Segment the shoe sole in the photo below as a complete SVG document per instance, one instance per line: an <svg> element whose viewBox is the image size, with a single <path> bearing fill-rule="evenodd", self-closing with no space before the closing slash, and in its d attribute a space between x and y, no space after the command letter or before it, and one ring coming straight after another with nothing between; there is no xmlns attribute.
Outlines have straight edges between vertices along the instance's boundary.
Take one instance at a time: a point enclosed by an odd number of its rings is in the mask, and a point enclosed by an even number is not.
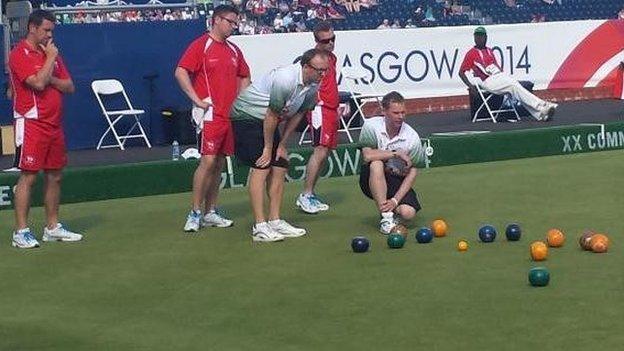
<svg viewBox="0 0 624 351"><path fill-rule="evenodd" d="M318 214L321 210L320 209L315 212L309 211L305 209L304 208L298 199L296 202L296 206L300 209L305 213L310 214Z"/></svg>
<svg viewBox="0 0 624 351"><path fill-rule="evenodd" d="M52 242L56 241L65 242L75 242L83 240L81 239L83 238L78 239L74 239L58 238L52 238L44 236L43 235L42 241L47 242Z"/></svg>
<svg viewBox="0 0 624 351"><path fill-rule="evenodd" d="M277 242L284 241L284 238L278 239L269 239L257 238L254 236L252 236L252 241L255 242Z"/></svg>
<svg viewBox="0 0 624 351"><path fill-rule="evenodd" d="M203 223L202 222L201 227L214 227L223 228L232 227L234 225L233 221L231 224L227 225L222 225L211 223Z"/></svg>
<svg viewBox="0 0 624 351"><path fill-rule="evenodd" d="M199 231L199 228L196 229L192 228L193 229L184 228L183 231L187 233L195 233Z"/></svg>
<svg viewBox="0 0 624 351"><path fill-rule="evenodd" d="M26 249L37 248L41 245L28 246L21 246L15 242L13 240L12 242L12 247L22 249Z"/></svg>
<svg viewBox="0 0 624 351"><path fill-rule="evenodd" d="M287 234L279 233L286 238L296 238L301 237L306 235L308 233L298 234Z"/></svg>

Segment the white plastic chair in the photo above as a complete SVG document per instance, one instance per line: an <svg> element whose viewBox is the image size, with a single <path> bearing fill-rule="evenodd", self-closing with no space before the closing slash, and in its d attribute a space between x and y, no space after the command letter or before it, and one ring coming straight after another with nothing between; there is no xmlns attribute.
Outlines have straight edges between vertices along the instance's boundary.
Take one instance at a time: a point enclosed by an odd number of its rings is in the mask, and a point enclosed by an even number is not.
<svg viewBox="0 0 624 351"><path fill-rule="evenodd" d="M152 148L138 117L146 112L140 109L135 109L132 105L121 82L114 79L107 79L105 80L96 80L92 82L91 87L101 108L103 114L109 126L107 130L102 135L95 150L106 148L118 148L125 150L124 146L127 139L142 138L145 142L148 148ZM102 96L110 96L120 94L123 96L128 109L116 110L108 110L102 100ZM135 122L125 135L121 136L119 132L116 128L116 124L126 116L129 118L134 118ZM117 143L113 144L103 145L104 140L110 131ZM132 132L138 127L137 134Z"/></svg>
<svg viewBox="0 0 624 351"><path fill-rule="evenodd" d="M474 85L481 99L481 104L476 110L472 118L473 123L480 121L487 121L491 120L493 123L497 123L497 118L500 113L509 112L514 112L516 119L516 121L520 121L521 119L516 109L515 102L510 94L504 94L502 104L498 107L491 106L492 101L490 101L493 96L499 96L485 90L479 83ZM480 112L484 109L488 112L488 117L479 117ZM504 107L506 99L510 107Z"/></svg>
<svg viewBox="0 0 624 351"><path fill-rule="evenodd" d="M363 110L364 104L372 102L377 103L380 111L382 110L381 102L383 95L378 93L373 86L368 80L368 72L362 68L356 67L343 67L341 70L342 75L345 80L345 84L349 93L356 106L356 110L352 112L351 116L345 121L341 118L341 128L337 131L346 133L347 136L350 142L354 142L350 132L356 130L361 129L361 127L352 127L352 125L358 118L364 120L365 116Z"/></svg>

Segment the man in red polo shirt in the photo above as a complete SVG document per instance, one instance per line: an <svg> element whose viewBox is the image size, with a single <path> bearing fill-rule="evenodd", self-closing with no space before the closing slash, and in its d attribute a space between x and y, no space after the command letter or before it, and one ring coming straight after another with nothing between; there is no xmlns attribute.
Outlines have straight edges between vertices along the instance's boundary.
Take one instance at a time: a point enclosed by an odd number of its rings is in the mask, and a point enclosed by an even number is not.
<svg viewBox="0 0 624 351"><path fill-rule="evenodd" d="M483 89L491 93L498 95L508 93L521 103L534 118L539 121L547 121L551 119L558 105L539 98L527 90L516 80L502 71L502 67L498 64L491 48L487 47L487 33L484 27L477 27L474 32L474 36L475 46L468 51L459 70L459 75L463 82L468 86L471 99L477 93L476 88L466 75L467 71L472 70L473 74L482 81L479 84Z"/></svg>
<svg viewBox="0 0 624 351"><path fill-rule="evenodd" d="M313 32L316 43L316 49L327 51L329 62L329 69L323 77L320 84L318 94L318 102L314 110L308 115L309 129L311 133L314 149L307 165L303 192L297 197L296 204L304 213L315 214L329 209L329 205L325 203L315 194L314 189L319 177L320 172L331 150L335 149L337 145L338 113L339 99L336 68L337 59L333 52L335 44L335 35L331 23L326 20L316 25Z"/></svg>
<svg viewBox="0 0 624 351"><path fill-rule="evenodd" d="M184 232L197 232L201 226L229 227L234 223L216 211L221 171L225 162L225 156L234 154L234 137L229 115L230 109L239 91L250 84L249 68L240 49L227 39L238 26L238 9L229 5L220 5L215 8L212 17L212 26L210 32L201 36L191 43L181 58L175 71L175 77L182 90L193 103L193 118L199 129L198 141L201 158L193 178L192 207L185 224ZM205 215L201 217L202 202L205 207Z"/></svg>
<svg viewBox="0 0 624 351"><path fill-rule="evenodd" d="M62 126L62 94L75 92L73 82L52 39L55 17L49 12L42 10L35 10L30 16L28 22L28 32L26 38L17 44L9 55L9 65L14 107L16 151L15 166L22 170L15 189L15 213L16 223L12 241L13 246L19 248L32 248L40 245L27 225L31 191L40 170L45 171L44 202L47 223L43 231L43 241L78 241L82 239L82 235L67 230L58 220L58 216L62 171L67 162L64 137Z"/></svg>

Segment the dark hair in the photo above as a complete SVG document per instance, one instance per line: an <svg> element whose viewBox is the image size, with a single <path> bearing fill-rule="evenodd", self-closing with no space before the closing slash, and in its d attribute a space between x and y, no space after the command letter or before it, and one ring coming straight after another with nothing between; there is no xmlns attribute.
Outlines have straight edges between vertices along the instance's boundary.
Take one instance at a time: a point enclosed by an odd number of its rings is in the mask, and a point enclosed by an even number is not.
<svg viewBox="0 0 624 351"><path fill-rule="evenodd" d="M309 64L312 59L317 56L326 57L328 53L324 50L314 48L314 49L307 50L301 57L300 63L302 66L306 64Z"/></svg>
<svg viewBox="0 0 624 351"><path fill-rule="evenodd" d="M233 13L237 15L237 17L240 13L239 10L235 7L231 5L218 5L213 11L213 12L212 16L213 22L215 17L220 17L225 15L229 13Z"/></svg>
<svg viewBox="0 0 624 351"><path fill-rule="evenodd" d="M29 16L28 21L28 26L32 25L39 26L43 23L44 20L47 20L55 24L56 20L56 19L54 15L50 12L45 10L37 9L32 12Z"/></svg>
<svg viewBox="0 0 624 351"><path fill-rule="evenodd" d="M392 91L384 96L382 99L382 105L383 109L387 109L389 108L391 103L404 103L405 101L404 97L399 93L395 91Z"/></svg>
<svg viewBox="0 0 624 351"><path fill-rule="evenodd" d="M318 23L317 23L313 29L313 34L316 42L317 40L318 42L318 34L321 32L328 32L333 29L333 28L332 24L328 21L322 21Z"/></svg>

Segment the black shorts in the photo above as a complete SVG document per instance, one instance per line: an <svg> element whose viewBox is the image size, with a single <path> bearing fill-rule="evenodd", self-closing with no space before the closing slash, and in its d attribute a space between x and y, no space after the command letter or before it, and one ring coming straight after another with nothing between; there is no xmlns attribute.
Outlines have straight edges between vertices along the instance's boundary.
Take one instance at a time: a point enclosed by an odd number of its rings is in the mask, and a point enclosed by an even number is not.
<svg viewBox="0 0 624 351"><path fill-rule="evenodd" d="M270 167L274 167L289 168L289 161L283 158L275 160L277 148L281 140L279 131L277 128L274 134L273 139L272 160L269 166L262 168L255 165L257 159L261 157L264 146L263 124L262 120L234 120L232 123L235 139L235 155L237 160L243 164L253 168L262 169L266 169Z"/></svg>
<svg viewBox="0 0 624 351"><path fill-rule="evenodd" d="M363 163L361 167L359 185L364 195L371 199L373 199L369 184L370 172L370 163ZM402 177L385 173L385 178L387 186L387 200L393 197L399 189L405 177ZM407 205L413 207L417 213L421 208L416 192L411 188L399 202L399 205Z"/></svg>

